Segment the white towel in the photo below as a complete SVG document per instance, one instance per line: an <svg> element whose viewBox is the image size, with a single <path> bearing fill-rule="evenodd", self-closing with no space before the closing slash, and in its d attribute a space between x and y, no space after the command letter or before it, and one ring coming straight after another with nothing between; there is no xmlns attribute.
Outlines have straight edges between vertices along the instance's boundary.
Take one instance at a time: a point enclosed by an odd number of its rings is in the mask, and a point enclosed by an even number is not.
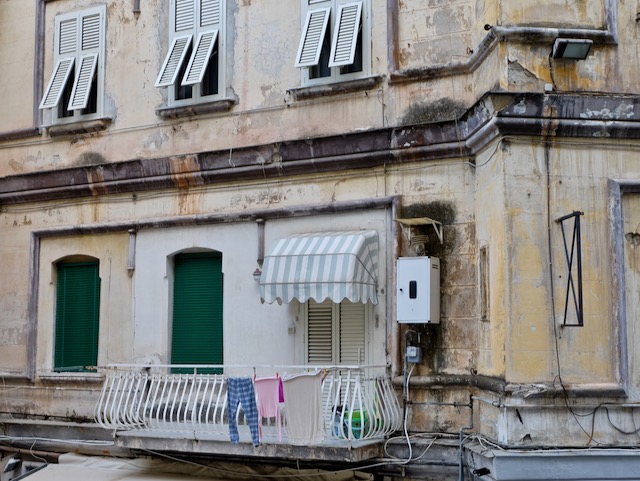
<svg viewBox="0 0 640 481"><path fill-rule="evenodd" d="M288 439L291 444L298 445L310 445L319 443L324 438L324 427L322 413L322 395L321 391L322 381L322 372L316 373L304 373L283 378L283 382Z"/></svg>

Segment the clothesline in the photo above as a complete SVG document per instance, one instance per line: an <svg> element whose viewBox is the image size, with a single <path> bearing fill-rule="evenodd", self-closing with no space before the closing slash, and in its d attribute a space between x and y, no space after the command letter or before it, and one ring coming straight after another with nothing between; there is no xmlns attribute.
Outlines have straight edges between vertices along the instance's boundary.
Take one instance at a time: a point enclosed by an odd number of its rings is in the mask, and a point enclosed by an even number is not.
<svg viewBox="0 0 640 481"><path fill-rule="evenodd" d="M169 368L182 369L264 369L268 368L275 369L304 369L308 370L312 369L319 370L359 369L388 368L389 364L377 365L317 365L289 365L267 364L262 365L254 364L111 364L104 366L95 366L99 369L145 369L158 368L165 369Z"/></svg>

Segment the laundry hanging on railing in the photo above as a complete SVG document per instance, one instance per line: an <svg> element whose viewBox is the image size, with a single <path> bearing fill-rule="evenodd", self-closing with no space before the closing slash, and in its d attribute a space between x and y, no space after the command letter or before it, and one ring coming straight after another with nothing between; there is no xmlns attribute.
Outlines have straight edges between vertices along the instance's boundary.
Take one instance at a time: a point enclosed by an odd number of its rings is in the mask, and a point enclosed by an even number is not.
<svg viewBox="0 0 640 481"><path fill-rule="evenodd" d="M263 418L275 418L277 427L278 441L282 442L282 426L280 412L280 397L282 385L282 380L279 376L268 378L255 378L254 383L258 408L258 425L261 442L262 440L262 422Z"/></svg>
<svg viewBox="0 0 640 481"><path fill-rule="evenodd" d="M286 406L285 414L287 422L287 433L290 444L298 445L310 445L320 443L324 436L324 427L322 415L322 388L323 372L298 374L284 378L283 383Z"/></svg>
<svg viewBox="0 0 640 481"><path fill-rule="evenodd" d="M238 405L241 404L250 429L253 446L260 445L259 427L258 422L258 411L255 394L254 385L251 378L232 378L227 379L227 389L229 416L229 430L231 443L239 444L239 436L236 417Z"/></svg>

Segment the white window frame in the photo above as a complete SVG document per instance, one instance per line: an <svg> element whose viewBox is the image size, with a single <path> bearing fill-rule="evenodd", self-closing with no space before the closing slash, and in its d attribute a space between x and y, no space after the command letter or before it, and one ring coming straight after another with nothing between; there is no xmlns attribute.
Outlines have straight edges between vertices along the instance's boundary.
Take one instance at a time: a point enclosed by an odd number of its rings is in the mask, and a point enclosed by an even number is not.
<svg viewBox="0 0 640 481"><path fill-rule="evenodd" d="M309 314L311 301L307 301L303 306L304 314L304 359L305 364L330 365L363 365L370 364L371 348L370 350L371 321L373 317L373 308L371 303L363 304L344 301L341 303L335 303L328 299L323 302L318 304L319 308L330 314L331 318L331 324L330 328L331 332L331 358L317 362L310 361L310 350L312 347L309 336ZM341 312L345 305L347 310L350 305L359 308L361 307L363 311L363 336L362 343L365 351L359 354L359 360L355 357L350 357L341 361L341 348L345 346L343 338L340 331L341 327Z"/></svg>
<svg viewBox="0 0 640 481"><path fill-rule="evenodd" d="M306 86L327 84L364 78L371 75L371 0L301 0L301 36L296 55L294 66L301 69L302 79L302 84ZM317 78L310 78L310 68L317 65L325 36L331 36L331 52L328 65L331 71L330 76ZM358 34L358 28L362 28L362 71L350 73L340 73L341 66L352 64L355 51L355 44ZM345 35L339 35L339 24L345 25L347 16L342 14L349 10L353 13L357 29L353 32L355 36ZM344 54L336 57L336 50Z"/></svg>
<svg viewBox="0 0 640 481"><path fill-rule="evenodd" d="M104 100L105 41L106 7L103 5L81 11L57 15L55 19L53 69L40 103L39 108L50 113L50 124L61 124L103 118ZM59 113L59 108L65 88L69 87L69 82L72 82L71 98L65 108L72 112L72 116L62 117ZM91 94L92 78L96 74L96 113L83 113ZM71 77L72 68L76 73ZM82 26L87 26L86 32Z"/></svg>
<svg viewBox="0 0 640 481"><path fill-rule="evenodd" d="M159 88L167 88L168 105L172 107L184 106L215 101L225 98L226 16L225 0L171 0L169 48L164 59L155 84ZM217 44L218 54L218 93L209 95L202 95L202 83L209 59ZM191 98L177 99L177 85L191 86L192 90ZM179 72L186 65L185 74L179 79ZM191 55L187 56L187 51L191 46ZM182 12L180 20L178 18L178 12ZM185 12L192 13L184 17Z"/></svg>

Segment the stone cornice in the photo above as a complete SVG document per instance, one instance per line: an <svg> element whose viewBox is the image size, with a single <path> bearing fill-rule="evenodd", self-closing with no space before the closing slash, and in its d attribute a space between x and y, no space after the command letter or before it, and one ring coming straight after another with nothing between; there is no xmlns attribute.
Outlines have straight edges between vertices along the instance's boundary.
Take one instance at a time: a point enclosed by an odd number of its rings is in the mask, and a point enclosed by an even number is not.
<svg viewBox="0 0 640 481"><path fill-rule="evenodd" d="M203 151L182 156L142 159L11 176L0 179L0 204L11 204L184 187L299 175L308 173L371 168L376 166L451 158L472 158L489 144L504 136L540 137L544 140L565 138L640 139L640 96L632 96L516 94L506 93L492 93L481 99L460 120L349 133L327 137L295 140L234 149L230 160L230 151Z"/></svg>

